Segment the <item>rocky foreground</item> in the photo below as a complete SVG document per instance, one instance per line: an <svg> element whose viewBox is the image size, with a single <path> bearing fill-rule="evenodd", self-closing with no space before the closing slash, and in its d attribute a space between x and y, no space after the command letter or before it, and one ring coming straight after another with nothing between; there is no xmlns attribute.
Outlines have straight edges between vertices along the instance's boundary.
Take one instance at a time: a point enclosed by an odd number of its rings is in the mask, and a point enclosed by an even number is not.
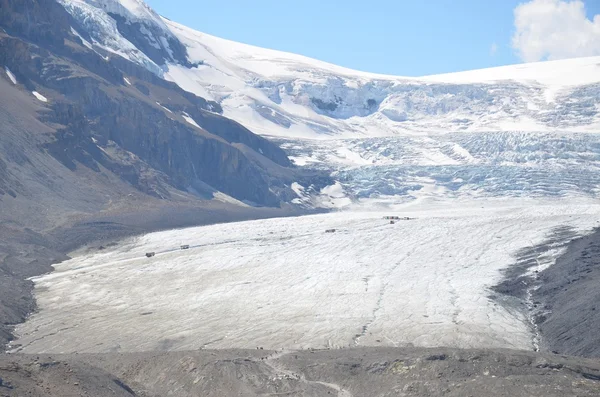
<svg viewBox="0 0 600 397"><path fill-rule="evenodd" d="M51 356L33 356L7 355L0 357L0 396L6 396L195 396L358 396L567 396L598 396L600 392L600 364L589 360L553 355L501 350L470 350L399 348L361 348L352 349L287 352L270 352L262 350L232 350L159 353Z"/></svg>

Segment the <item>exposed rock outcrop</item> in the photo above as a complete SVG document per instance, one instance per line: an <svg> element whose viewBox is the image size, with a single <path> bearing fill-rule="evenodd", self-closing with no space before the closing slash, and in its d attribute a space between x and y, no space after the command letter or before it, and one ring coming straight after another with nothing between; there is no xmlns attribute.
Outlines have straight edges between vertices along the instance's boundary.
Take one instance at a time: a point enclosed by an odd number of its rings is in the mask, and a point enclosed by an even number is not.
<svg viewBox="0 0 600 397"><path fill-rule="evenodd" d="M0 63L10 68L26 89L40 92L52 99L42 117L46 123L58 125L56 135L42 146L71 171L80 164L99 173L99 165L121 174L123 178L147 194L168 198L166 188L157 186L166 184L183 191L196 190L205 183L238 199L261 205L278 206L281 201L276 192L294 179L292 171L283 169L292 166L284 152L266 139L256 136L239 124L219 115L220 106L182 90L174 84L162 80L139 66L113 55L107 61L103 55L84 46L81 39L67 28L72 19L56 2L44 1L33 7L25 7L25 1L4 0L13 17L4 17L2 23L9 35L0 36ZM258 165L254 155L248 157L239 145L249 148L269 160L271 168L275 168L276 179L262 161ZM124 156L110 157L108 147L132 153L130 164L123 164ZM155 169L151 189L141 169ZM50 25L49 17L58 22ZM286 174L287 180L280 179Z"/></svg>

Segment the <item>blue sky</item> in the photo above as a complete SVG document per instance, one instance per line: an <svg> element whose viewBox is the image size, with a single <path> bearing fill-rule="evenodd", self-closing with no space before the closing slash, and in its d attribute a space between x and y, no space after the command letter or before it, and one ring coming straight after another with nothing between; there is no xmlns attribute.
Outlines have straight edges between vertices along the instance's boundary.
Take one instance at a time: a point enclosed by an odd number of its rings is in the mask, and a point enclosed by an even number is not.
<svg viewBox="0 0 600 397"><path fill-rule="evenodd" d="M225 2L189 0L145 0L160 14L185 25L216 36L259 46L297 53L359 70L397 75L416 76L474 69L518 63L523 59L537 60L539 51L549 51L552 59L552 49L527 50L532 56L519 56L511 42L515 29L515 7L527 0L427 0L423 1L389 0L368 1L362 0L305 0L297 1L275 0L229 0ZM585 5L588 19L600 13L600 0L586 0ZM572 0L529 0L532 3L567 3ZM537 25L536 17L529 17L525 23ZM549 29L556 25L565 25L553 19ZM598 51L595 44L593 49L581 53L588 56L590 51ZM575 19L572 24L576 30L580 24ZM569 57L562 52L554 58ZM558 18L564 13L557 9Z"/></svg>

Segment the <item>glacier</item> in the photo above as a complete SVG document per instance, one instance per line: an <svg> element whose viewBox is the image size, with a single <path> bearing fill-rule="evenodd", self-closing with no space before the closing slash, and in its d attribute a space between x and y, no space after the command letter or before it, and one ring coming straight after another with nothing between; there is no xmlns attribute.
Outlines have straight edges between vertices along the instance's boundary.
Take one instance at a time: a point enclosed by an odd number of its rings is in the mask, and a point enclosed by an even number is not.
<svg viewBox="0 0 600 397"><path fill-rule="evenodd" d="M397 208L395 214L412 218L391 224L382 218L390 212L360 211L225 224L155 233L131 239L110 250L86 252L55 266L55 272L34 279L39 311L17 328L13 351L29 353L120 352L214 348L253 348L278 349L335 348L359 346L449 346L471 348L513 348L533 350L535 339L526 314L495 299L490 288L502 278L500 270L514 263L516 251L542 243L558 226L569 225L573 238L597 226L598 204L584 200L509 202L478 202L454 200L433 205L421 202ZM538 252L539 263L551 263L559 252ZM152 259L144 256L149 250L158 253ZM189 243L189 250L178 248Z"/></svg>
<svg viewBox="0 0 600 397"><path fill-rule="evenodd" d="M481 199L508 198L560 198L577 197L598 199L600 191L600 138L597 134L576 133L491 132L487 133L449 133L440 135L320 140L295 140L283 139L278 141L293 161L303 166L326 170L340 183L345 195L355 203L365 202L368 206L375 202L393 205L427 197L431 199L466 198Z"/></svg>
<svg viewBox="0 0 600 397"><path fill-rule="evenodd" d="M293 182L289 188L297 195L287 204L333 209L327 214L216 225L154 233L133 238L101 252L85 249L75 253L71 260L55 265L55 272L34 279L39 311L17 329L12 351L30 353L115 352L225 348L303 349L363 346L435 346L536 349L539 337L523 302L506 304L491 289L503 279L502 270L516 263L518 252L546 242L561 230L569 230L546 251L537 253L539 268L550 266L570 240L598 227L600 180L600 56L422 77L389 76L356 71L301 56L220 39L160 17L140 0L59 0L79 24L72 29L94 48L127 58L192 93L220 103L223 114L278 143L298 167L326 171L336 183L322 188ZM408 217L392 225L384 216ZM161 101L158 105L170 113L170 103ZM145 252L157 252L156 257L146 258ZM197 123L185 113L186 122Z"/></svg>

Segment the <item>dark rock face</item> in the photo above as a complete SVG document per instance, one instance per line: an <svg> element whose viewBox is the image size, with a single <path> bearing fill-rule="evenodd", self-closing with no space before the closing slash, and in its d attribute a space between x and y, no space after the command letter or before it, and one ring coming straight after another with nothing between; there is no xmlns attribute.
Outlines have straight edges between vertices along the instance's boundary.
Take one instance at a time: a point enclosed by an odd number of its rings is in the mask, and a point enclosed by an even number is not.
<svg viewBox="0 0 600 397"><path fill-rule="evenodd" d="M43 92L50 97L49 111L42 116L44 121L61 125L52 140L43 146L49 153L72 171L82 165L98 173L100 165L114 172L143 192L157 197L168 198L167 185L186 191L205 184L239 199L261 205L278 206L280 201L274 192L291 180L275 180L286 174L291 178L291 170L276 170L277 178L272 178L271 171L240 149L239 144L257 152L271 162L274 168L290 167L291 163L283 151L272 143L255 135L239 124L216 113L222 111L219 105L183 91L178 87L121 58L117 61L110 61L81 45L81 41L70 32L70 16L55 2L45 0L33 7L26 7L27 1L4 0L3 6L12 11L11 16L4 14L3 23L6 31L15 34L0 37L0 64L7 66L17 75L19 83L31 90ZM132 41L140 28L115 16L121 28ZM169 43L175 57L185 58L185 48L179 44ZM181 117L189 114L201 128L189 124ZM132 73L128 78L134 86L125 85L126 72ZM124 160L126 152L133 154L128 161ZM35 25L28 24L28 20L35 21ZM141 170L154 170L150 174Z"/></svg>
<svg viewBox="0 0 600 397"><path fill-rule="evenodd" d="M535 332L539 337L539 347L542 351L587 357L600 357L600 288L600 231L584 237L576 238L576 231L569 227L563 226L554 229L547 237L546 241L536 246L523 249L517 253L517 263L504 271L505 280L490 289L499 295L494 295L502 303L523 312L529 317ZM566 247L566 252L556 259L556 263L542 271L532 273L528 271L538 265L538 256L556 247Z"/></svg>
<svg viewBox="0 0 600 397"><path fill-rule="evenodd" d="M196 106L187 106L175 105L171 110L177 110L187 113L203 128L230 143L237 143L242 144L258 152L277 164L289 168L292 164L283 150L274 150L272 142L266 139L252 133L246 128L234 120L224 118L212 112L204 111L204 108Z"/></svg>
<svg viewBox="0 0 600 397"><path fill-rule="evenodd" d="M316 106L317 109L324 111L332 112L336 110L338 106L338 104L333 102L326 102L318 98L311 98L312 103Z"/></svg>
<svg viewBox="0 0 600 397"><path fill-rule="evenodd" d="M539 319L539 327L543 337L543 347L550 351L555 351L562 354L577 355L588 357L600 357L600 286L600 231L574 241L569 247L566 253L557 260L556 264L545 270L540 275L540 288L535 291L533 297L545 310L545 315Z"/></svg>
<svg viewBox="0 0 600 397"><path fill-rule="evenodd" d="M55 0L0 0L0 26L9 34L18 35L31 41L53 47L62 45L64 36L68 34L70 27L69 22L71 18L67 13L62 12Z"/></svg>

